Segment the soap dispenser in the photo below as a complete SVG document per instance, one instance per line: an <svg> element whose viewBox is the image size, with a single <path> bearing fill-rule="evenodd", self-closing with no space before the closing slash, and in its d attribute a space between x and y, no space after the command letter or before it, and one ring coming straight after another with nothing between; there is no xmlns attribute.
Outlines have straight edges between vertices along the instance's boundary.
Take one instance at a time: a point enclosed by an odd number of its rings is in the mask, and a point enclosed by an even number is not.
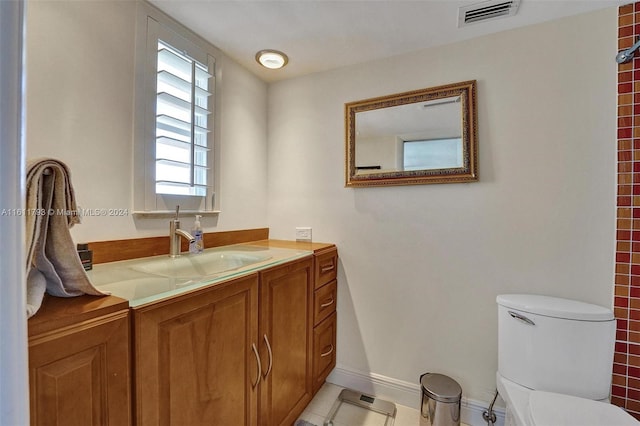
<svg viewBox="0 0 640 426"><path fill-rule="evenodd" d="M201 215L195 215L195 220L193 228L191 233L194 239L190 244L189 251L194 254L202 253L204 248L203 233L200 220Z"/></svg>

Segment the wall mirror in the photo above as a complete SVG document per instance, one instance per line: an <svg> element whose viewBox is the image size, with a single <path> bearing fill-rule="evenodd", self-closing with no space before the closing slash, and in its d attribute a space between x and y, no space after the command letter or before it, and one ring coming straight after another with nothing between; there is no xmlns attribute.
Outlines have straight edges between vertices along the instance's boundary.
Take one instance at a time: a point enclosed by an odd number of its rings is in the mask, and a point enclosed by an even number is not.
<svg viewBox="0 0 640 426"><path fill-rule="evenodd" d="M352 102L345 104L346 152L346 186L351 187L466 182L477 181L477 108L476 81L474 80Z"/></svg>

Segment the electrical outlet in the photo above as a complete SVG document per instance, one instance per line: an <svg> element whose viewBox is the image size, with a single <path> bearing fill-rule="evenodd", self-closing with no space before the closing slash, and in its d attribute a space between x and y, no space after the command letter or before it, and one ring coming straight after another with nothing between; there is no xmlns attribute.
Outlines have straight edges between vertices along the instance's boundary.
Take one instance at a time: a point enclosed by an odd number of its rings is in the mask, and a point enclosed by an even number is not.
<svg viewBox="0 0 640 426"><path fill-rule="evenodd" d="M312 239L312 228L310 227L296 227L296 241L309 241L309 243Z"/></svg>

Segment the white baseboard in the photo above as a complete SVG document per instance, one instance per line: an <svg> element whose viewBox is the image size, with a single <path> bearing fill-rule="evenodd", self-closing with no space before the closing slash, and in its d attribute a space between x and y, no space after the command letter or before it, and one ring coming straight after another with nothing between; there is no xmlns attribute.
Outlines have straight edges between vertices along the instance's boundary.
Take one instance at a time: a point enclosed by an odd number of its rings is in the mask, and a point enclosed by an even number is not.
<svg viewBox="0 0 640 426"><path fill-rule="evenodd" d="M419 410L421 403L421 389L420 385L384 376L374 373L366 373L352 370L337 366L326 380L336 385L376 396L409 407ZM470 426L487 426L481 414L488 408L490 402L478 401L467 398L463 396L461 403L461 422ZM505 414L501 408L493 408L497 418L494 426L503 426Z"/></svg>

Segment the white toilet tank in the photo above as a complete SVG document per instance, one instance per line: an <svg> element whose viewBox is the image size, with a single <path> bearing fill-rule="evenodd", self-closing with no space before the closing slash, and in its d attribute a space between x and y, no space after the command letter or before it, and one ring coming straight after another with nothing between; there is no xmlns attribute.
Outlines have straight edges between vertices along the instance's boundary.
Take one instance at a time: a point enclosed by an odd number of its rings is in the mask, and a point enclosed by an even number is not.
<svg viewBox="0 0 640 426"><path fill-rule="evenodd" d="M498 371L504 378L531 389L559 393L597 400L608 398L610 390L615 336L615 320L612 311L604 307L572 300L536 295L510 294L497 296L499 321Z"/></svg>

